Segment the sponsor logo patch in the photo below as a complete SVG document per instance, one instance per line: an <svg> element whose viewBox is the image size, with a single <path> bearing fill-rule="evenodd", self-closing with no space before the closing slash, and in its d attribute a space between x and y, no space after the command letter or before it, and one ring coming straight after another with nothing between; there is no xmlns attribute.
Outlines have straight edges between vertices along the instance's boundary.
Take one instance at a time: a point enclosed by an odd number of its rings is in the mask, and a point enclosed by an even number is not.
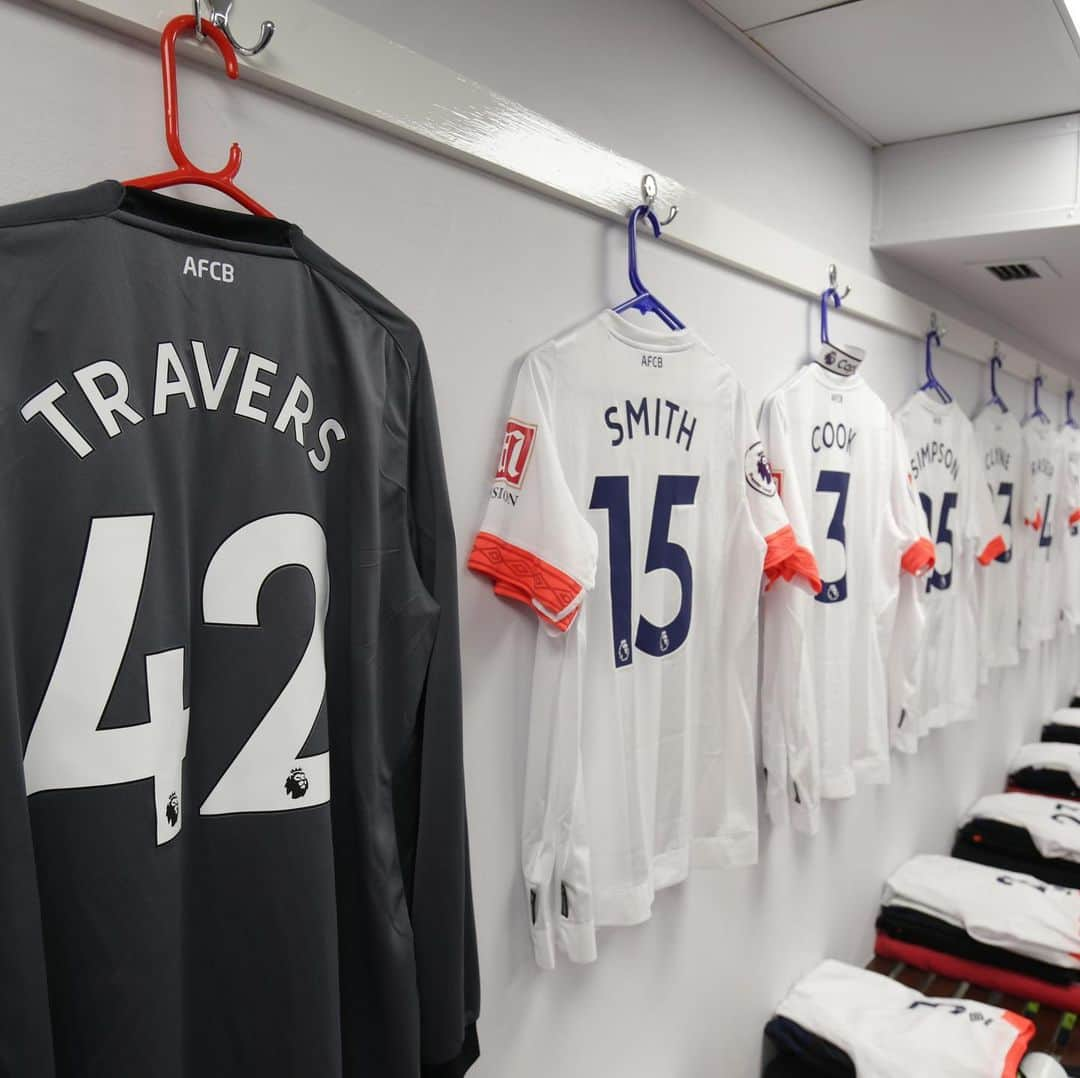
<svg viewBox="0 0 1080 1078"><path fill-rule="evenodd" d="M537 432L536 426L514 419L509 419L506 426L503 445L498 464L495 480L516 488L521 488L526 468L530 459Z"/></svg>
<svg viewBox="0 0 1080 1078"><path fill-rule="evenodd" d="M762 443L759 441L754 443L747 449L744 459L744 472L746 480L749 486L759 493L767 497L774 497L777 493L772 470L765 453Z"/></svg>

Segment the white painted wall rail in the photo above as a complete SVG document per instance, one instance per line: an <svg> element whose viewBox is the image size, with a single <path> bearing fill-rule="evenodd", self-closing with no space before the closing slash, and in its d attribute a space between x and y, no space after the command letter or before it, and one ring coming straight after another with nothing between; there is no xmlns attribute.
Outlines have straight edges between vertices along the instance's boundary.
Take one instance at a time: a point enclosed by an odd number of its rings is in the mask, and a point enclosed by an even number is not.
<svg viewBox="0 0 1080 1078"><path fill-rule="evenodd" d="M679 205L679 218L664 232L666 241L806 297L817 296L827 283L828 266L837 260L693 190L655 168L624 157L550 121L518 103L309 0L259 0L237 16L239 39L255 37L259 19L273 19L279 30L269 49L250 62L241 57L242 78L609 218L621 218L639 201L642 175L652 172L659 185L658 211L664 216L670 203ZM840 284L853 287L844 310L871 322L921 340L929 326L931 308L873 277L838 264ZM163 5L152 0L36 0L152 44L167 20L188 5L179 0ZM986 333L940 312L948 350L986 363L994 344ZM1041 368L1050 389L1063 392L1068 376L1036 357L1006 347L1006 368L1017 377L1030 378ZM183 42L182 54L215 66L221 63L216 50L191 43Z"/></svg>

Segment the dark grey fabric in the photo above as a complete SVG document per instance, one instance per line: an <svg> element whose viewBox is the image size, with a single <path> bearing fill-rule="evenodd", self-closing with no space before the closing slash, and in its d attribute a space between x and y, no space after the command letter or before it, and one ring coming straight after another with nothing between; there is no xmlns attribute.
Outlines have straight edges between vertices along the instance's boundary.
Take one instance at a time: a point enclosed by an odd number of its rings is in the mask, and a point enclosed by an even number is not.
<svg viewBox="0 0 1080 1078"><path fill-rule="evenodd" d="M1080 800L1080 788L1074 782L1070 774L1066 771L1050 768L1026 767L1009 774L1007 782L1009 790L1016 790L1076 800Z"/></svg>
<svg viewBox="0 0 1080 1078"><path fill-rule="evenodd" d="M1080 887L1080 864L1061 858L1047 858L1042 856L1025 828L993 819L976 818L964 825L957 833L951 856L991 866L1028 874L1057 886L1075 888Z"/></svg>
<svg viewBox="0 0 1080 1078"><path fill-rule="evenodd" d="M1075 744L1080 743L1080 727L1056 723L1052 721L1043 725L1040 740L1044 742L1069 743Z"/></svg>
<svg viewBox="0 0 1080 1078"><path fill-rule="evenodd" d="M0 564L4 601L0 624L0 921L0 1074L31 1078L458 1078L476 1058L479 993L464 799L455 548L430 375L420 333L404 314L287 223L205 208L108 183L0 210L0 435ZM79 595L109 636L112 587L90 588L94 528L133 516L151 522L137 608L93 740L119 735L96 775L65 784L54 776L90 767L54 746L44 755L45 784L27 798L23 756L50 684L64 682L57 730L83 709L108 648L69 641ZM124 729L166 720L152 711L148 658L183 649L183 704L190 712L180 789L141 764ZM325 691L287 697L274 725L266 714L295 681L309 646L325 654ZM258 782L234 781L225 809L200 811L239 759L254 761ZM325 536L325 561L302 561L281 537L291 528ZM109 581L136 573L130 552L100 560L94 562ZM319 650L316 577L329 578L324 647ZM331 799L308 798L327 750ZM239 552L213 582L206 570L228 541ZM262 782L278 801L268 808L253 792ZM270 567L254 584L244 574L253 562ZM248 748L273 728L269 754Z"/></svg>
<svg viewBox="0 0 1080 1078"><path fill-rule="evenodd" d="M765 1026L765 1034L779 1053L766 1071L767 1078L778 1078L782 1076L797 1075L801 1078L857 1078L854 1063L844 1050L790 1019L775 1015Z"/></svg>
<svg viewBox="0 0 1080 1078"><path fill-rule="evenodd" d="M1077 971L1057 966L999 947L979 942L971 937L963 928L917 910L902 906L882 906L876 924L878 931L899 941L933 949L945 954L1043 980L1050 984L1073 985L1080 979Z"/></svg>

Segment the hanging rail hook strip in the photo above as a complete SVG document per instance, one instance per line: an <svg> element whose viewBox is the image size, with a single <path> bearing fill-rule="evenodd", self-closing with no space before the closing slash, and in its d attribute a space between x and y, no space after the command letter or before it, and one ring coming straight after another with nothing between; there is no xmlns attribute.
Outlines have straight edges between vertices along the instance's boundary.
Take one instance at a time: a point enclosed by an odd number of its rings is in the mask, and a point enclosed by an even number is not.
<svg viewBox="0 0 1080 1078"><path fill-rule="evenodd" d="M221 30L235 51L249 57L255 56L266 48L274 34L276 28L274 22L267 20L262 23L259 37L253 46L244 46L235 38L230 27L233 4L233 0L227 0L223 11L219 11L214 0L207 0L209 11L208 23ZM196 19L196 35L200 42L206 38L201 25L201 12L202 0L194 0L194 11Z"/></svg>
<svg viewBox="0 0 1080 1078"><path fill-rule="evenodd" d="M838 271L835 263L831 263L828 268L829 285L831 290L837 293L839 300L846 299L851 292L851 285L846 285L842 293L837 292Z"/></svg>
<svg viewBox="0 0 1080 1078"><path fill-rule="evenodd" d="M641 188L644 204L652 211L658 195L658 186L655 176L648 172L642 177ZM673 222L678 214L679 209L677 205L672 204L666 219L658 223L664 229Z"/></svg>

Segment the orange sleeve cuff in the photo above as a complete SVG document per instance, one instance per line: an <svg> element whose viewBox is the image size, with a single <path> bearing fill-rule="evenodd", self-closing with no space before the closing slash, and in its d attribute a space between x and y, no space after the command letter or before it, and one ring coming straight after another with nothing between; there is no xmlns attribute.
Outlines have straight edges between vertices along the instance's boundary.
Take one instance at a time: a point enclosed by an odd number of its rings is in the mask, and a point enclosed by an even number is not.
<svg viewBox="0 0 1080 1078"><path fill-rule="evenodd" d="M1001 554L1005 552L1007 548L1002 536L997 535L987 545L977 559L983 566L987 565Z"/></svg>
<svg viewBox="0 0 1080 1078"><path fill-rule="evenodd" d="M920 576L934 567L936 559L934 544L927 538L920 538L905 551L901 561L901 570L913 576Z"/></svg>
<svg viewBox="0 0 1080 1078"><path fill-rule="evenodd" d="M797 576L805 580L816 595L822 588L819 570L813 554L809 549L798 545L794 531L789 524L766 536L767 547L763 571L767 579L766 591L780 578L790 581Z"/></svg>
<svg viewBox="0 0 1080 1078"><path fill-rule="evenodd" d="M1027 1051L1036 1031L1036 1027L1032 1021L1013 1012L1007 1010L1000 1016L1017 1030L1017 1036L1005 1060L1001 1078L1015 1078L1020 1064Z"/></svg>
<svg viewBox="0 0 1080 1078"><path fill-rule="evenodd" d="M467 562L469 569L492 578L496 595L521 602L530 607L545 622L562 631L566 631L576 618L584 590L580 583L561 570L528 551L490 533L479 532Z"/></svg>
<svg viewBox="0 0 1080 1078"><path fill-rule="evenodd" d="M1073 525L1080 521L1080 509L1075 509L1070 515L1068 519L1069 526Z"/></svg>

